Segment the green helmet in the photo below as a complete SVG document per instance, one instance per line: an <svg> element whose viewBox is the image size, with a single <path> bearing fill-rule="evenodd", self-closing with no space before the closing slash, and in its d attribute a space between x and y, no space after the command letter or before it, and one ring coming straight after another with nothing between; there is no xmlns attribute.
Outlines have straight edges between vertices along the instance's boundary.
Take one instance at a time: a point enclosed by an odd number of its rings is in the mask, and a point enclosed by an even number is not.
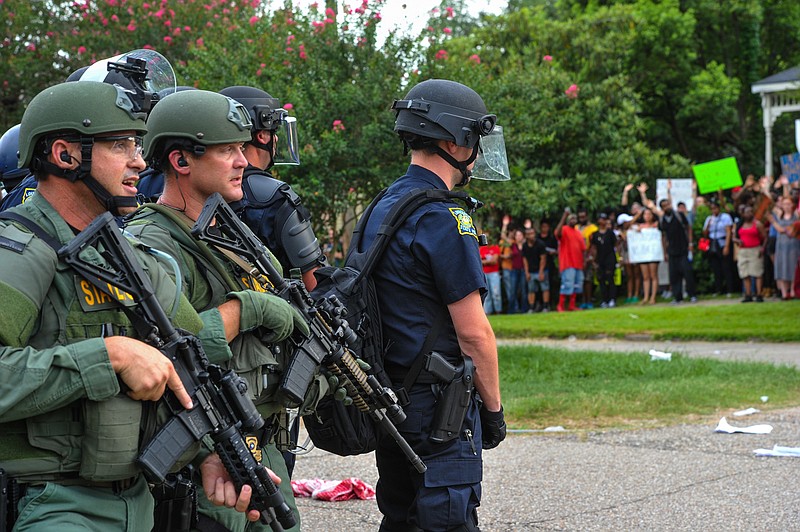
<svg viewBox="0 0 800 532"><path fill-rule="evenodd" d="M200 90L194 90L174 93L166 97L155 106L148 118L149 133L144 137L144 156L146 160L152 162L163 157L171 146L182 144L187 149L194 148L194 153L199 155L205 152L204 146L250 141L252 124L247 109L239 102L215 92Z"/></svg>
<svg viewBox="0 0 800 532"><path fill-rule="evenodd" d="M135 113L133 104L123 89L103 82L86 81L77 83L64 83L47 88L34 97L24 112L20 128L20 143L19 168L30 167L37 143L48 134L59 132L72 133L85 137L92 137L99 134L132 130L143 135L147 130L143 113Z"/></svg>

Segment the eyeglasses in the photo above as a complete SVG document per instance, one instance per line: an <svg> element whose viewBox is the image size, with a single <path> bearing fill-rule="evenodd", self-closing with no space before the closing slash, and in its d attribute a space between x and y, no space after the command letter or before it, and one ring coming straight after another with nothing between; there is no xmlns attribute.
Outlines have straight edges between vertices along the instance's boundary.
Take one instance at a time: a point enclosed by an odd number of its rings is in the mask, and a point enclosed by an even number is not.
<svg viewBox="0 0 800 532"><path fill-rule="evenodd" d="M143 137L138 135L134 136L128 135L120 135L118 136L112 136L96 137L93 139L97 142L113 142L111 149L112 153L117 154L124 154L132 161L134 161L143 154Z"/></svg>

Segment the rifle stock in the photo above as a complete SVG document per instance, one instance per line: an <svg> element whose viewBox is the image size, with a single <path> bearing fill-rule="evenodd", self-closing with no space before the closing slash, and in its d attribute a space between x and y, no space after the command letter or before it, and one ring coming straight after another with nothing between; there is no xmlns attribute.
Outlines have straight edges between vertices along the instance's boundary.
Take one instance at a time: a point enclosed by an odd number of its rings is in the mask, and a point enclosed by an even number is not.
<svg viewBox="0 0 800 532"><path fill-rule="evenodd" d="M284 279L272 264L265 246L241 220L219 194L215 193L207 200L191 232L197 238L237 254L255 267L250 273L265 285L273 287L273 291L300 312L309 326L310 335L302 337L295 335L292 339L294 353L281 379L279 390L286 406L295 406L301 403L320 365L324 366L337 377L356 407L367 414L394 439L417 471L423 472L428 468L398 431L395 425L403 422L406 417L392 390L381 385L375 377L362 370L349 348L357 342L357 335L344 318L347 311L339 300L333 296L315 302L300 281Z"/></svg>
<svg viewBox="0 0 800 532"><path fill-rule="evenodd" d="M256 461L246 444L244 434L260 429L265 423L250 398L246 381L232 371L210 364L197 338L174 327L156 297L152 284L139 263L133 259L133 249L121 233L111 213L104 213L91 222L87 228L59 250L59 257L105 293L122 289L135 304L123 307L142 338L171 360L193 403L192 410L185 410L169 390L163 398L173 415L145 446L137 461L151 482L162 482L179 457L193 444L210 434L215 448L238 492L245 483L253 488L250 509L260 510L262 522L279 529L278 521L283 528L290 528L296 525L295 518L263 464ZM98 260L95 251L104 259L105 264Z"/></svg>

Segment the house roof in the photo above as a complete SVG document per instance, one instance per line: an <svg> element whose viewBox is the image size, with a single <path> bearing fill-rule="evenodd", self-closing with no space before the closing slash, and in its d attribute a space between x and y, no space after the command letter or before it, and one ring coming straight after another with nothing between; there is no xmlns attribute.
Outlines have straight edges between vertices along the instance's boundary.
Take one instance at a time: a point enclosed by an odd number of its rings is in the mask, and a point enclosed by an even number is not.
<svg viewBox="0 0 800 532"><path fill-rule="evenodd" d="M800 66L796 66L758 81L751 85L751 93L769 93L800 89Z"/></svg>

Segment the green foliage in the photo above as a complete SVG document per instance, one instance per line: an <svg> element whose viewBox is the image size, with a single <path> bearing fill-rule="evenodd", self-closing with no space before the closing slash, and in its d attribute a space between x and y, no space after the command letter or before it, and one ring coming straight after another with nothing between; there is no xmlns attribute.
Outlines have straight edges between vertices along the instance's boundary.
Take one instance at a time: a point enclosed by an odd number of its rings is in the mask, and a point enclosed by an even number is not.
<svg viewBox="0 0 800 532"><path fill-rule="evenodd" d="M800 372L796 368L780 367L762 363L726 362L673 355L670 362L652 361L648 355L640 353L622 354L562 350L532 346L520 347L503 347L499 348L501 390L507 419L513 428L542 428L559 425L569 429L583 429L624 425L639 426L644 423L665 423L688 416L718 416L720 411L749 407L763 395L769 395L771 409L794 405L800 398Z"/></svg>

